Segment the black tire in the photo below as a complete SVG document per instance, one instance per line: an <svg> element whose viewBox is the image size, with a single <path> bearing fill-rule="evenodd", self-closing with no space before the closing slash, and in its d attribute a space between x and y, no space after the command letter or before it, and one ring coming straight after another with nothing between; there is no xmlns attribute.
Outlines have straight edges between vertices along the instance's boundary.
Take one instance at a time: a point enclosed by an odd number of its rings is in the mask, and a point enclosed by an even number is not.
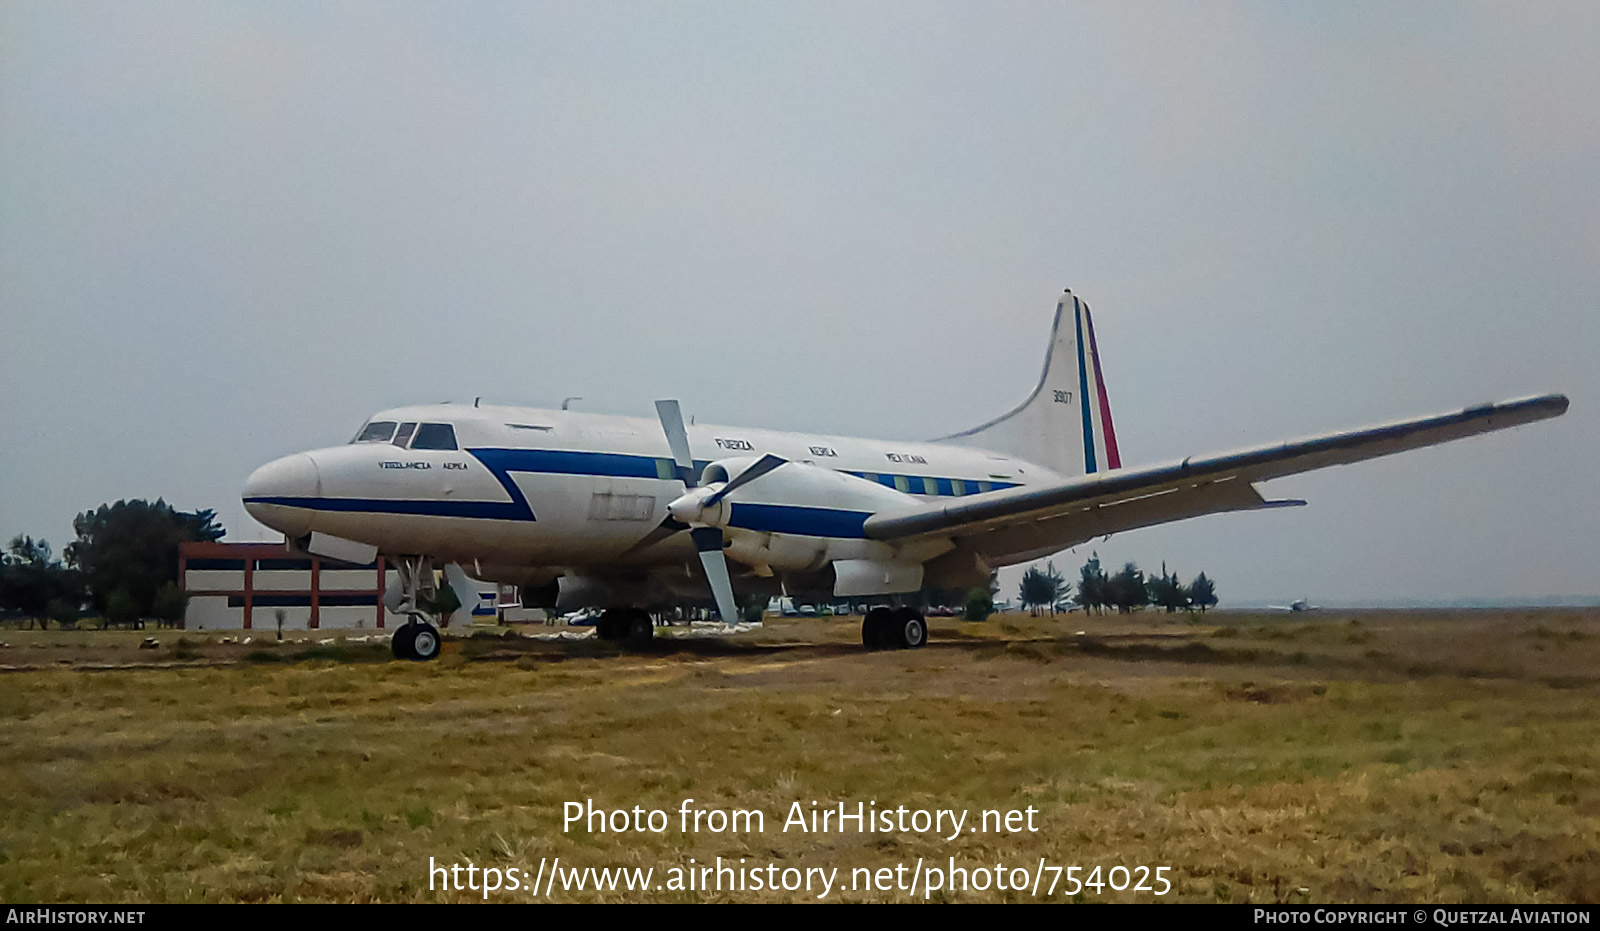
<svg viewBox="0 0 1600 931"><path fill-rule="evenodd" d="M411 658L420 661L427 661L435 659L439 656L442 648L442 639L437 628L427 623L411 624L415 629L412 635Z"/></svg>
<svg viewBox="0 0 1600 931"><path fill-rule="evenodd" d="M920 612L910 608L901 608L893 612L892 618L886 628L888 633L885 637L894 648L915 649L924 646L927 641L927 629L926 622Z"/></svg>
<svg viewBox="0 0 1600 931"><path fill-rule="evenodd" d="M652 643L654 635L654 622L648 612L641 609L634 609L627 612L625 616L627 622L624 639L627 645L632 648L646 648Z"/></svg>
<svg viewBox="0 0 1600 931"><path fill-rule="evenodd" d="M621 618L621 612L612 609L602 612L595 622L596 636L603 640L612 642L621 640L627 628L620 622Z"/></svg>
<svg viewBox="0 0 1600 931"><path fill-rule="evenodd" d="M865 648L869 650L877 650L882 649L889 645L886 641L885 633L889 630L890 618L890 609L880 607L868 610L863 617L862 628L862 641Z"/></svg>
<svg viewBox="0 0 1600 931"><path fill-rule="evenodd" d="M395 658L407 660L415 659L414 647L415 627L412 623L408 622L396 629L391 640L392 651Z"/></svg>

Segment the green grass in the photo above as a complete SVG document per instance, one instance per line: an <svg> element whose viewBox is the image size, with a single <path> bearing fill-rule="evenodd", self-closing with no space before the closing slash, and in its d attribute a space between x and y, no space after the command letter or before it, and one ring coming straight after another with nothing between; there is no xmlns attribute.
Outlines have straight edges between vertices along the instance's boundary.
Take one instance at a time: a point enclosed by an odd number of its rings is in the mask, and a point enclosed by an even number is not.
<svg viewBox="0 0 1600 931"><path fill-rule="evenodd" d="M1600 614L1580 612L1352 615L1331 612L1312 622L1209 615L1200 626L1158 616L936 622L928 649L866 654L854 648L859 622L815 618L777 624L733 642L664 643L641 655L591 643L543 644L519 638L450 639L441 662L388 663L382 643L218 643L218 636L160 632L165 660L182 650L224 665L96 671L52 667L0 675L0 897L8 901L449 901L478 895L428 891L427 858L483 865L561 856L564 864L664 866L718 858L844 868L951 858L984 862L1171 866L1176 901L1592 902L1600 891ZM783 833L782 816L793 800L970 809L1038 807L1043 832L959 836ZM763 809L769 821L761 834L561 832L562 802L675 810L685 797L702 807ZM801 895L661 893L647 897L771 900ZM92 646L70 642L36 652L95 658ZM1027 897L994 890L954 895L960 901ZM20 632L6 631L12 654L34 652ZM861 892L834 898L895 900L902 894ZM625 899L627 894L586 892L570 899ZM1089 900L1151 899L1108 892Z"/></svg>

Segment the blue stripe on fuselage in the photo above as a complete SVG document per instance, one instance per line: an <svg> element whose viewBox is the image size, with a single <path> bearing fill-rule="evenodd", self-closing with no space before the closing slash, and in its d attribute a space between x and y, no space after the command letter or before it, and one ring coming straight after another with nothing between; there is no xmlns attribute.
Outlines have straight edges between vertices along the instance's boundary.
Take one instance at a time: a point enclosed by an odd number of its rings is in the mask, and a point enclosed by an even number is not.
<svg viewBox="0 0 1600 931"><path fill-rule="evenodd" d="M488 469L511 499L505 502L486 502L372 498L257 497L245 502L335 512L360 512L521 521L536 521L529 502L510 474L519 473L582 475L601 477L661 479L659 463L670 463L671 459L628 454L578 451L505 448L478 448L465 450ZM736 509L750 508L749 518L762 526L734 523L734 527L811 535L861 538L865 513L781 505L735 504ZM935 478L940 496L955 494L949 478ZM878 483L894 488L894 475L879 473ZM977 493L978 479L965 479L969 494ZM794 529L801 524L823 528L827 533ZM1017 483L993 481L994 490L1012 487ZM696 469L703 471L710 461L696 460ZM905 476L920 487L922 476Z"/></svg>
<svg viewBox="0 0 1600 931"><path fill-rule="evenodd" d="M865 539L863 526L870 513L801 506L730 502L729 527L764 532L786 533L806 536Z"/></svg>
<svg viewBox="0 0 1600 931"><path fill-rule="evenodd" d="M591 475L658 479L657 457L622 454L559 450L499 449L468 449L468 451L499 477L503 473L514 472Z"/></svg>

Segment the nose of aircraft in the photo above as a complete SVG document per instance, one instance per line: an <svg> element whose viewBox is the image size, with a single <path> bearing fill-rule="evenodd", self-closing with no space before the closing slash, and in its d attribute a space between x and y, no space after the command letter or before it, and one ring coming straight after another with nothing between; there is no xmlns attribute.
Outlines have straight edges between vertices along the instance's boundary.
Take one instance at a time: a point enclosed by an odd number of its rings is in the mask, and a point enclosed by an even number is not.
<svg viewBox="0 0 1600 931"><path fill-rule="evenodd" d="M246 481L242 497L247 512L260 522L291 537L303 536L311 530L312 505L321 492L320 476L314 459L306 453L298 453L274 460L255 470Z"/></svg>

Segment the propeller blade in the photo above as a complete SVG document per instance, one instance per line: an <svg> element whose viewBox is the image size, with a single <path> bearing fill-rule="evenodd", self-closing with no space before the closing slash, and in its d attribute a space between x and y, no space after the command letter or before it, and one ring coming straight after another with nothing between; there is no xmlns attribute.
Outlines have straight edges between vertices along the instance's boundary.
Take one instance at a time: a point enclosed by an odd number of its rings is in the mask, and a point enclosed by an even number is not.
<svg viewBox="0 0 1600 931"><path fill-rule="evenodd" d="M624 557L630 556L682 531L690 529L689 525L677 520L669 515L655 528L650 531L647 535L621 554Z"/></svg>
<svg viewBox="0 0 1600 931"><path fill-rule="evenodd" d="M679 403L676 399L656 400L655 405L680 477L688 488L695 487L694 465Z"/></svg>
<svg viewBox="0 0 1600 931"><path fill-rule="evenodd" d="M691 528L691 536L695 543L723 623L731 625L739 621L729 573L723 550L723 538L720 530L708 527Z"/></svg>
<svg viewBox="0 0 1600 931"><path fill-rule="evenodd" d="M722 487L707 497L702 503L702 507L712 507L729 493L746 484L769 473L788 461L769 453Z"/></svg>

